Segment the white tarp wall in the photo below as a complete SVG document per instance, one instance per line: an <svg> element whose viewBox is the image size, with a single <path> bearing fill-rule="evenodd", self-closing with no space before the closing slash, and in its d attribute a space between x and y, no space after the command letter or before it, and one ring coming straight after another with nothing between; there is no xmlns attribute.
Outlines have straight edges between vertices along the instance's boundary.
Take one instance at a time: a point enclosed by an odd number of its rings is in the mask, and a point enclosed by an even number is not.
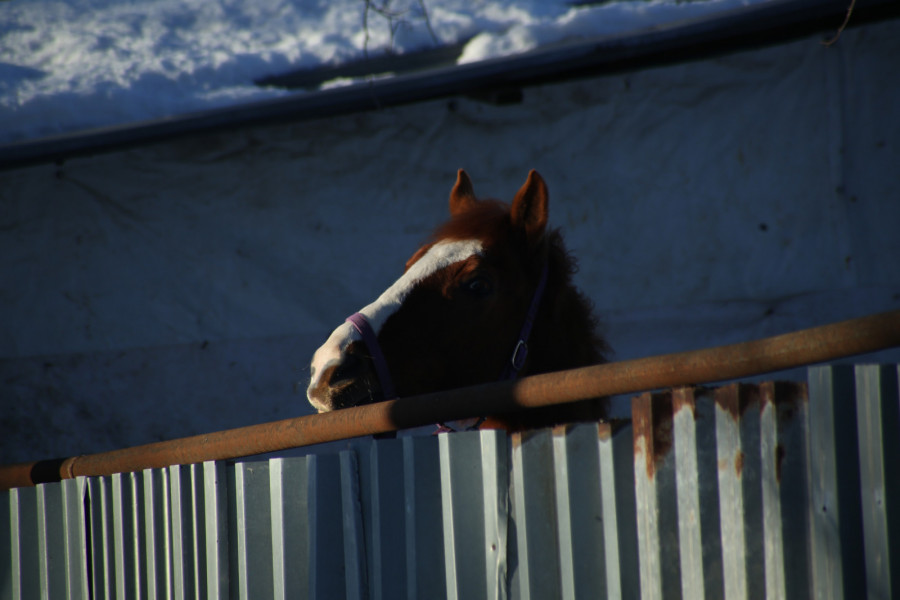
<svg viewBox="0 0 900 600"><path fill-rule="evenodd" d="M348 314L371 300L399 274L406 259L446 213L446 198L459 166L468 169L479 195L510 199L530 168L538 168L551 187L551 224L561 228L581 267L577 282L597 304L618 359L734 342L900 307L900 21L847 30L835 47L824 47L818 38L696 62L525 90L521 105L495 106L463 98L308 122L206 135L110 154L0 173L0 403L0 463L85 453L309 413L304 394L307 361L318 343Z"/></svg>

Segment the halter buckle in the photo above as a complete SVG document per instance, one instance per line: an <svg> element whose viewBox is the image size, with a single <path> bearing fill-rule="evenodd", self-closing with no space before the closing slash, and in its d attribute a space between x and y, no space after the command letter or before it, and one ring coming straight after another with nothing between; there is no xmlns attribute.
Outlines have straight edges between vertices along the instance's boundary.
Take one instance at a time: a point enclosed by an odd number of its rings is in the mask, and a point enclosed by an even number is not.
<svg viewBox="0 0 900 600"><path fill-rule="evenodd" d="M528 352L528 345L524 340L520 339L515 348L511 359L511 363L514 370L517 371L521 370L524 365Z"/></svg>

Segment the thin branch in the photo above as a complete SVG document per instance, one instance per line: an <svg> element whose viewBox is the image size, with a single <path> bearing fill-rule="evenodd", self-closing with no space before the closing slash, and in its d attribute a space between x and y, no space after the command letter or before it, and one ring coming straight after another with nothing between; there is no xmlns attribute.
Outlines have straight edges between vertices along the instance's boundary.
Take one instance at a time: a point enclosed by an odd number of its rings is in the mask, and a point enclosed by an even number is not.
<svg viewBox="0 0 900 600"><path fill-rule="evenodd" d="M419 0L419 4L421 8L425 24L432 38L433 42L437 45L440 43L433 29L431 24L430 19L424 0Z"/></svg>
<svg viewBox="0 0 900 600"><path fill-rule="evenodd" d="M368 46L370 40L369 25L369 13L371 12L382 17L387 20L389 35L389 41L388 52L393 52L397 30L404 25L410 25L410 21L407 17L411 9L404 9L394 10L390 8L391 0L384 0L379 4L377 0L364 0L364 12L363 16L364 40L363 54L365 58L369 59ZM421 10L422 19L435 45L439 45L439 40L432 26L427 8L424 0L417 0Z"/></svg>
<svg viewBox="0 0 900 600"><path fill-rule="evenodd" d="M368 22L368 15L370 8L370 4L369 0L365 0L365 7L363 17L364 41L363 52L365 59L369 59L368 52L369 33Z"/></svg>
<svg viewBox="0 0 900 600"><path fill-rule="evenodd" d="M822 44L826 46L831 46L837 42L848 25L850 19L856 3L856 0L851 0L851 1L846 14L843 22L839 28L834 36L828 40L823 41Z"/></svg>

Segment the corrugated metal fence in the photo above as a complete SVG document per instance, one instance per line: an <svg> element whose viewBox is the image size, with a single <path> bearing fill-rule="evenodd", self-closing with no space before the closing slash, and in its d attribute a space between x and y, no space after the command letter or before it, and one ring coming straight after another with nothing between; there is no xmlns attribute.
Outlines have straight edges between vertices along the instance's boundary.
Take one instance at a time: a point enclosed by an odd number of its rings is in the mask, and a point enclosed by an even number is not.
<svg viewBox="0 0 900 600"><path fill-rule="evenodd" d="M897 366L811 367L807 385L790 383L737 384L714 389L684 388L634 398L632 423L575 425L514 435L489 431L383 440L354 440L341 452L231 464L208 463L20 488L0 495L0 556L0 599L13 598L594 598L888 598L900 596L900 403Z"/></svg>

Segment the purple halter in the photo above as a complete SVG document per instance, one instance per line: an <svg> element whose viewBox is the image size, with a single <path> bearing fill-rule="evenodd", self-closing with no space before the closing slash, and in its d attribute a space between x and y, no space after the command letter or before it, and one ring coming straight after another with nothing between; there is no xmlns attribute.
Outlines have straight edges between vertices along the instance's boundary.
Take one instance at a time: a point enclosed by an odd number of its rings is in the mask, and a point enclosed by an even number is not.
<svg viewBox="0 0 900 600"><path fill-rule="evenodd" d="M361 334L364 342L370 351L385 400L393 399L397 397L386 361L377 339L377 336L365 316L362 313L358 312L345 319Z"/></svg>
<svg viewBox="0 0 900 600"><path fill-rule="evenodd" d="M540 278L535 290L530 307L520 332L518 340L513 352L510 362L506 367L500 378L502 380L510 380L514 379L518 376L518 372L523 368L528 352L528 342L535 317L546 286L548 275L548 267L546 263L542 270Z"/></svg>
<svg viewBox="0 0 900 600"><path fill-rule="evenodd" d="M528 342L536 315L545 290L548 277L548 267L546 263L543 268L528 311L510 360L501 375L500 380L511 380L516 378L519 372L524 366L528 352ZM378 342L377 336L366 317L362 313L358 312L345 319L360 333L370 353L380 382L385 400L397 398L386 360ZM484 420L483 416L473 428L477 428Z"/></svg>

